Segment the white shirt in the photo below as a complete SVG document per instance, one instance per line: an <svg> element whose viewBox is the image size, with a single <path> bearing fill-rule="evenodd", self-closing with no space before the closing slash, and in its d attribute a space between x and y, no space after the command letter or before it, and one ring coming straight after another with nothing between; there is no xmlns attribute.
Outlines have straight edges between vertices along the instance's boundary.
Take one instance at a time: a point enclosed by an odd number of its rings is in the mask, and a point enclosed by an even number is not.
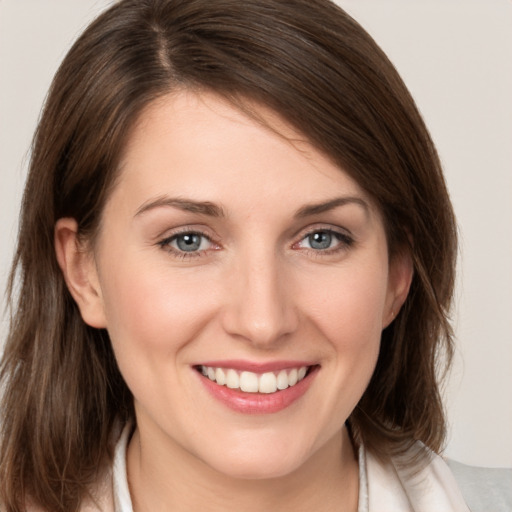
<svg viewBox="0 0 512 512"><path fill-rule="evenodd" d="M379 461L362 447L359 448L359 497L358 512L470 512L464 500L453 475L444 460L433 453L431 461L424 469L412 476L408 473L406 468L401 468L399 459L384 464ZM123 431L116 447L113 468L113 477L115 512L133 512L132 504L127 480L126 461L126 450L131 431L127 425Z"/></svg>

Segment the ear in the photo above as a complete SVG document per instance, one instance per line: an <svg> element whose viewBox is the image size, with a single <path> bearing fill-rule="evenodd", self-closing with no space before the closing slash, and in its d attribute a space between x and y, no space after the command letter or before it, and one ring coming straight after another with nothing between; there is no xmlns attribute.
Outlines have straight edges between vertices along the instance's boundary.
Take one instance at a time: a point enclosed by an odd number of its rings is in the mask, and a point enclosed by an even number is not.
<svg viewBox="0 0 512 512"><path fill-rule="evenodd" d="M54 241L57 260L68 288L79 308L84 322L94 328L106 328L106 323L102 295L95 261L91 249L84 247L78 236L78 226L76 220L71 218L61 218L56 222L54 233Z"/></svg>
<svg viewBox="0 0 512 512"><path fill-rule="evenodd" d="M383 318L383 329L389 325L398 314L408 295L414 274L414 268L410 251L404 250L392 256L389 266L389 271L388 290L385 308Z"/></svg>

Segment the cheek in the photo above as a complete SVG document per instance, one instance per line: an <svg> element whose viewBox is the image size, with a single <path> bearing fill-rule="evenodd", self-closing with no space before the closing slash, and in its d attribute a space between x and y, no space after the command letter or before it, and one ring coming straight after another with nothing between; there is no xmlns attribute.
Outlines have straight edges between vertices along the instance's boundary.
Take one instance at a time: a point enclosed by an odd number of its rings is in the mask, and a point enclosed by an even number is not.
<svg viewBox="0 0 512 512"><path fill-rule="evenodd" d="M318 286L322 279L317 278L313 293L309 292L308 307L313 321L331 343L341 349L359 351L370 345L378 344L381 333L387 293L387 266L377 263L365 265L360 265L333 272L323 280L324 286Z"/></svg>
<svg viewBox="0 0 512 512"><path fill-rule="evenodd" d="M335 402L330 404L333 410L338 410L344 420L360 399L373 373L378 356L382 329L382 316L384 312L387 293L387 267L385 262L375 261L366 264L354 266L349 269L342 269L331 277L331 285L327 286L328 292L313 294L310 298L312 306L311 310L311 318L317 330L321 332L322 338L328 341L327 349L329 353L326 359L329 365L333 388L338 390L333 396Z"/></svg>
<svg viewBox="0 0 512 512"><path fill-rule="evenodd" d="M121 260L109 271L106 267L104 283L102 289L108 330L118 358L137 357L144 353L144 357L157 359L166 354L175 352L192 339L213 314L215 297L213 293L204 293L204 283L197 273L185 272L181 275L171 274L168 268L153 261L145 264L143 259L136 260Z"/></svg>
<svg viewBox="0 0 512 512"><path fill-rule="evenodd" d="M109 270L105 267L105 279L102 287L108 331L119 368L123 377L138 403L159 409L163 408L162 390L182 389L183 373L177 370L186 362L187 347L213 315L215 294L205 294L198 275L193 273L179 276L158 262L145 263L144 259L130 260L118 260Z"/></svg>

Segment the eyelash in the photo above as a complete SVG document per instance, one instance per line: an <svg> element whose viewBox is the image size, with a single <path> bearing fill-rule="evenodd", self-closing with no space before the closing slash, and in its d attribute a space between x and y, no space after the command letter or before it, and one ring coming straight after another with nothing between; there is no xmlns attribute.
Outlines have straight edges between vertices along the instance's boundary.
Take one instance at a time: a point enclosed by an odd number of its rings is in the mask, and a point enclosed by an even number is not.
<svg viewBox="0 0 512 512"><path fill-rule="evenodd" d="M300 240L292 244L292 248L301 249L311 254L315 257L319 257L333 255L346 250L353 246L355 240L351 235L329 228L315 228L302 234ZM199 230L187 229L181 231L173 234L159 241L157 245L179 259L185 260L193 258L204 257L210 249L206 249L194 251L182 251L171 246L171 243L175 241L181 236L189 235L190 236L198 236L204 238L211 244L215 246L215 242L205 233ZM339 242L335 247L323 249L305 248L297 247L312 235L322 233L332 236Z"/></svg>

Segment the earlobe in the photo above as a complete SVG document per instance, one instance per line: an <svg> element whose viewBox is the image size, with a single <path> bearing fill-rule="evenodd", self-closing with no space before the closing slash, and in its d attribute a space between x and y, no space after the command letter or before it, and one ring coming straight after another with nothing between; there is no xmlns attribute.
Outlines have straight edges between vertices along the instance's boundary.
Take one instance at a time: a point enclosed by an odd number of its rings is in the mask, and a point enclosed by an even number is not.
<svg viewBox="0 0 512 512"><path fill-rule="evenodd" d="M407 298L414 274L414 267L410 253L405 251L394 256L390 264L390 270L388 290L388 298L383 318L383 328L387 327L396 317Z"/></svg>
<svg viewBox="0 0 512 512"><path fill-rule="evenodd" d="M94 328L106 328L106 322L100 285L94 258L90 250L84 247L78 237L78 226L76 220L72 218L61 218L56 222L54 233L54 241L57 260L63 274L67 287L78 306L84 322Z"/></svg>

